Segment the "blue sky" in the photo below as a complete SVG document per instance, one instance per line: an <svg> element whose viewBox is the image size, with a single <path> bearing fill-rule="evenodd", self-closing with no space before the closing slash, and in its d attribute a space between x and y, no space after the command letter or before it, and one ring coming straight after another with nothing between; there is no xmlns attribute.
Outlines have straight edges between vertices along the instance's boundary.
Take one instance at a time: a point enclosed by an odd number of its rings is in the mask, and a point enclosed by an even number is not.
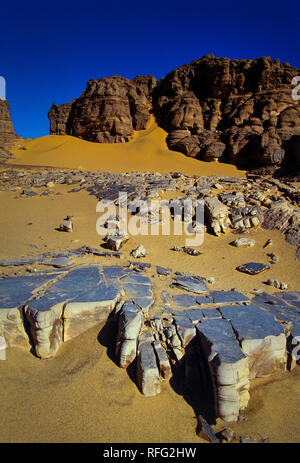
<svg viewBox="0 0 300 463"><path fill-rule="evenodd" d="M0 75L6 78L7 95L11 108L11 113L16 131L19 135L30 138L49 134L49 124L47 113L52 103L61 104L79 96L90 78L98 78L117 74L131 79L139 74L152 74L159 79L174 68L210 53L231 58L256 58L260 56L267 56L290 62L292 66L300 68L299 36L300 22L300 0L283 2L269 1L200 1L157 0L143 1L127 0L56 1L46 2L25 0L1 3L0 10L1 19L0 34Z"/></svg>

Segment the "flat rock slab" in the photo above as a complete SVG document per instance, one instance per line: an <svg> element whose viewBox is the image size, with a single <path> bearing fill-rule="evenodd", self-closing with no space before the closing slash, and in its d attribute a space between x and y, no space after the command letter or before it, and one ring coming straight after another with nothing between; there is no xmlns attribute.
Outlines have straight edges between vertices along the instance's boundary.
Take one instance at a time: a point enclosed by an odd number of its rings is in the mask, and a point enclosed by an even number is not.
<svg viewBox="0 0 300 463"><path fill-rule="evenodd" d="M267 376L273 373L278 369L284 370L286 362L286 340L283 327L275 319L273 314L264 310L257 306L251 305L247 306L232 306L222 307L219 309L223 316L230 321L237 335L243 351L248 356L249 360L248 364L249 366L250 378Z"/></svg>
<svg viewBox="0 0 300 463"><path fill-rule="evenodd" d="M252 275L255 275L263 272L271 268L270 267L268 264L254 262L250 262L248 263L247 263L238 267L237 268L238 271Z"/></svg>
<svg viewBox="0 0 300 463"><path fill-rule="evenodd" d="M175 304L178 308L183 308L192 307L196 305L196 297L189 294L182 294L178 295L173 295L173 300Z"/></svg>
<svg viewBox="0 0 300 463"><path fill-rule="evenodd" d="M202 305L212 304L213 302L212 297L208 296L197 296L196 299L197 304Z"/></svg>
<svg viewBox="0 0 300 463"><path fill-rule="evenodd" d="M188 309L184 310L184 312L188 318L192 321L193 324L198 324L204 317L202 310L199 308L190 308L192 309Z"/></svg>
<svg viewBox="0 0 300 463"><path fill-rule="evenodd" d="M167 276L171 274L172 273L172 269L159 266L156 266L156 270L159 275L162 275Z"/></svg>
<svg viewBox="0 0 300 463"><path fill-rule="evenodd" d="M75 263L71 258L67 257L59 257L46 261L42 261L41 264L43 265L52 266L56 268L61 268L68 267L74 264Z"/></svg>
<svg viewBox="0 0 300 463"><path fill-rule="evenodd" d="M184 348L187 346L196 335L196 329L194 325L190 319L183 313L178 312L174 314L174 319L176 326L178 335Z"/></svg>
<svg viewBox="0 0 300 463"><path fill-rule="evenodd" d="M185 290L196 293L200 294L208 291L208 289L203 278L199 277L199 278L184 276L177 276L173 278L173 284L178 287Z"/></svg>
<svg viewBox="0 0 300 463"><path fill-rule="evenodd" d="M0 279L0 310L3 309L13 308L25 303L28 299L32 297L34 292L36 291L44 285L52 280L54 281L57 278L58 274L50 274L43 276L23 276L14 278L10 278Z"/></svg>
<svg viewBox="0 0 300 463"><path fill-rule="evenodd" d="M218 319L222 318L221 314L220 313L217 309L211 308L206 308L208 309L203 308L199 309L202 311L203 317L205 319Z"/></svg>
<svg viewBox="0 0 300 463"><path fill-rule="evenodd" d="M234 291L211 291L210 294L212 296L214 304L241 303L250 303L250 300L244 295L237 291L232 290Z"/></svg>
<svg viewBox="0 0 300 463"><path fill-rule="evenodd" d="M87 267L79 268L70 272L60 280L55 283L49 288L44 296L39 299L36 299L30 302L30 307L39 311L47 311L57 304L73 299L82 292L84 292L96 286L100 281L99 266L91 266Z"/></svg>
<svg viewBox="0 0 300 463"><path fill-rule="evenodd" d="M264 292L258 295L257 295L252 299L252 303L256 304L261 307L262 307L270 312L275 315L276 319L288 323L292 323L293 325L298 323L300 319L300 314L298 310L287 303L283 299Z"/></svg>

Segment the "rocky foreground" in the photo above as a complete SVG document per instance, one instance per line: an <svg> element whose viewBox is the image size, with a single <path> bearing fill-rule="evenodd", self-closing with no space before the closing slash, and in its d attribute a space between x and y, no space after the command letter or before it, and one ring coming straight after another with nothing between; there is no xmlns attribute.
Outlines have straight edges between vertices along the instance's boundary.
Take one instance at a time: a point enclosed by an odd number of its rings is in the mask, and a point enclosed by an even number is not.
<svg viewBox="0 0 300 463"><path fill-rule="evenodd" d="M108 218L106 225L113 223L119 231L112 233L108 228L102 249L86 245L65 252L47 253L2 260L0 265L5 272L0 280L0 334L5 340L6 345L34 349L34 353L42 359L55 357L62 343L72 339L100 322L112 321L116 327L115 358L121 368L135 367L138 387L145 396L159 395L162 380L170 381L180 369L186 387L195 402L202 402L208 396L209 414L227 421L236 421L249 402L251 380L294 368L297 361L296 353L300 334L300 291L290 291L284 280L265 279L268 286L280 290L273 294L259 291L244 293L234 290L213 289L214 279L182 271L178 268L167 268L147 262L147 250L142 245L131 251L132 260L125 262L122 258L123 247L130 245L130 236L123 233L118 217ZM250 174L245 178L185 176L177 172L168 174L140 173L114 174L101 172L67 171L28 171L6 170L0 173L0 191L12 191L27 198L40 195L52 197L54 184L71 184L71 192L86 190L98 200L111 200L118 206L119 192L126 192L130 201L162 198L165 193L173 193L174 200L181 205L186 198L193 200L204 199L205 224L205 232L220 236L233 230L232 247L255 246L255 240L248 238L248 232L259 228L280 230L290 244L295 245L295 253L299 260L300 237L299 190L290 182ZM235 270L252 275L262 273L266 276L271 266L277 265L278 257L272 252L272 241L266 239L265 246L269 262L246 262ZM196 259L200 252L196 247L178 246L172 249L180 257L185 252ZM150 210L142 213L137 209L131 213L146 218L152 223L161 223L162 217ZM63 232L72 234L74 218L69 215L56 226ZM83 260L91 255L101 257L101 264L87 264ZM26 267L31 274L12 277L12 270ZM198 227L194 206L188 211L194 230Z"/></svg>

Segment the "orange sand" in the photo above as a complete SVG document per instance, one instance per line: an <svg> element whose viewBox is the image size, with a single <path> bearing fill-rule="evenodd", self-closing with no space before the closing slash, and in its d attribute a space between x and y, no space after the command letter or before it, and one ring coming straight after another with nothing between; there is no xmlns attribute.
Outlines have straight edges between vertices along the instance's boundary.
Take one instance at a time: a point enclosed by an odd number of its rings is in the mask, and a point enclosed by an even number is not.
<svg viewBox="0 0 300 463"><path fill-rule="evenodd" d="M157 126L152 115L148 128L144 131L137 131L130 142L122 144L101 144L89 142L70 136L51 135L30 140L25 140L21 145L27 149L16 148L13 152L15 156L15 160L9 160L10 164L16 164L40 166L48 166L88 170L96 170L116 172L139 171L161 172L180 171L187 174L212 175L230 175L239 177L244 176L244 172L238 170L236 166L216 163L208 163L189 158L180 153L169 151L165 141L167 133Z"/></svg>

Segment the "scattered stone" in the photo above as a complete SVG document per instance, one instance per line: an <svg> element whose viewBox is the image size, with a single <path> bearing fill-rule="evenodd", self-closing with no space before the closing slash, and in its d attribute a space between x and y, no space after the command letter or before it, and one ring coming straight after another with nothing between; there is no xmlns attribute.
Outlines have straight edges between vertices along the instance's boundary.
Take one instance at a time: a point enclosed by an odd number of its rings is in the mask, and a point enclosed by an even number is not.
<svg viewBox="0 0 300 463"><path fill-rule="evenodd" d="M107 248L113 250L113 251L117 251L127 242L129 238L126 232L120 232L114 233L106 236L106 244Z"/></svg>
<svg viewBox="0 0 300 463"><path fill-rule="evenodd" d="M131 251L130 255L135 258L139 258L144 257L147 255L147 251L145 247L143 245L139 245L135 250Z"/></svg>
<svg viewBox="0 0 300 463"><path fill-rule="evenodd" d="M196 293L200 294L208 291L208 289L203 278L199 277L198 278L192 277L188 277L182 276L184 277L174 277L173 282L174 285L179 287L182 289Z"/></svg>
<svg viewBox="0 0 300 463"><path fill-rule="evenodd" d="M71 259L67 257L58 257L48 261L42 261L41 264L43 265L52 266L56 268L63 268L68 267L74 264L75 262Z"/></svg>
<svg viewBox="0 0 300 463"><path fill-rule="evenodd" d="M263 272L271 268L270 267L268 264L266 264L253 262L249 262L251 263L248 263L238 267L237 268L238 271L252 275L255 275Z"/></svg>
<svg viewBox="0 0 300 463"><path fill-rule="evenodd" d="M172 249L172 250L180 252L183 252L189 255L196 256L203 254L198 250L194 249L195 248L185 246L181 247L177 246L174 246Z"/></svg>
<svg viewBox="0 0 300 463"><path fill-rule="evenodd" d="M211 426L210 426L202 415L199 415L198 419L199 425L200 423L201 428L198 432L199 437L203 437L204 439L209 441L212 443L217 443L220 441L219 440L215 432Z"/></svg>
<svg viewBox="0 0 300 463"><path fill-rule="evenodd" d="M289 289L288 288L288 284L284 282L271 278L269 278L266 282L267 285L273 286L278 289L283 290Z"/></svg>
<svg viewBox="0 0 300 463"><path fill-rule="evenodd" d="M23 195L33 197L31 196L36 196L39 194L34 191L35 190L24 189L22 193Z"/></svg>
<svg viewBox="0 0 300 463"><path fill-rule="evenodd" d="M265 248L269 246L272 246L273 244L273 243L272 239L268 239L264 245L263 248Z"/></svg>
<svg viewBox="0 0 300 463"><path fill-rule="evenodd" d="M241 237L236 239L232 242L230 244L236 247L242 247L240 246L247 247L253 247L255 244L255 240Z"/></svg>
<svg viewBox="0 0 300 463"><path fill-rule="evenodd" d="M219 436L222 442L224 440L227 442L231 442L234 436L234 432L229 428L224 428L219 434Z"/></svg>
<svg viewBox="0 0 300 463"><path fill-rule="evenodd" d="M172 269L159 266L156 266L156 270L159 275L167 276L171 274L172 273Z"/></svg>
<svg viewBox="0 0 300 463"><path fill-rule="evenodd" d="M267 253L267 256L270 257L272 263L277 263L279 260L278 256L277 256L273 253Z"/></svg>
<svg viewBox="0 0 300 463"><path fill-rule="evenodd" d="M248 436L240 436L240 443L247 444L254 443L254 439L252 437Z"/></svg>
<svg viewBox="0 0 300 463"><path fill-rule="evenodd" d="M227 207L215 197L206 197L204 201L204 212L210 228L215 235L218 236L223 232L224 234L230 225L229 215L229 211Z"/></svg>
<svg viewBox="0 0 300 463"><path fill-rule="evenodd" d="M73 232L73 224L71 220L65 220L60 224L59 229L60 231L69 232Z"/></svg>

